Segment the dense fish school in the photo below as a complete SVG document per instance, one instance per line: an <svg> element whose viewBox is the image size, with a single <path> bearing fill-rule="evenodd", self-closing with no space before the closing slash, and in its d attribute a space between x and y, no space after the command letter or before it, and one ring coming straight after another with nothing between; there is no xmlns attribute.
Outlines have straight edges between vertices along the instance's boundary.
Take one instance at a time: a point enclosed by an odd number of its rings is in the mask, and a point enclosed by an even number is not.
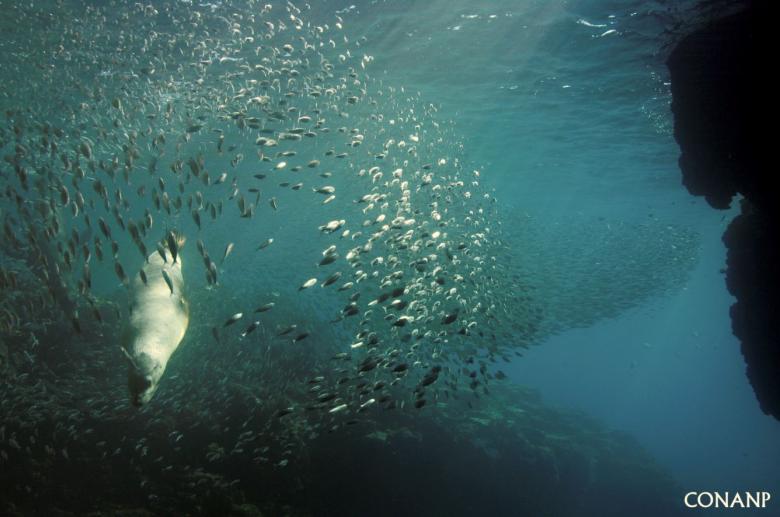
<svg viewBox="0 0 780 517"><path fill-rule="evenodd" d="M488 367L474 355L506 358L512 346L499 322L507 317L512 290L506 288L507 274L497 257L502 248L494 198L480 187L480 171L465 166L449 120L438 119L436 106L370 75L372 57L361 50L366 38L350 37L339 13L320 26L306 22L307 5L248 3L175 11L168 5L117 4L105 9L57 3L61 15L40 23L55 25L33 35L17 32L12 62L18 82L3 92L3 244L18 259L26 262L46 287L41 301L47 312L64 314L76 335L99 333L104 341L103 361L122 363L129 358L132 379L139 358L120 347L119 332L134 310L122 289L151 289L147 263L177 264L177 254L199 254L181 269L192 306L185 344L199 341L221 355L241 354L251 346L266 351L256 368L268 370L274 354L295 357L302 345L311 368L296 400L295 388L265 383L277 396L254 398L280 413L299 413L314 429L335 427L373 408L420 407L451 389L487 393ZM280 275L270 271L271 255L283 247L311 260L295 261ZM197 403L172 398L183 378L171 379L158 395L159 406ZM90 409L106 416L124 403L92 392ZM25 94L43 89L50 93L48 105L25 103ZM37 37L44 54L24 55L24 36ZM18 18L43 16L44 9L16 7ZM316 325L306 314L315 302L326 319ZM4 321L10 332L27 318L16 315ZM167 265L158 274L176 296ZM174 231L196 244L179 250ZM245 288L238 294L230 275ZM241 238L225 243L226 232ZM306 371L300 360L292 370Z"/></svg>

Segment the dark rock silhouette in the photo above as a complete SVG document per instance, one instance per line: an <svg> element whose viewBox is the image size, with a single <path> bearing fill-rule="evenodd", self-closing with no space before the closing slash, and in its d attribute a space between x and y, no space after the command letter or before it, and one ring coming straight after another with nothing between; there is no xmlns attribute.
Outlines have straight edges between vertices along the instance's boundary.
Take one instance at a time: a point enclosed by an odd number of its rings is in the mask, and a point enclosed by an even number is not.
<svg viewBox="0 0 780 517"><path fill-rule="evenodd" d="M741 341L742 353L747 364L747 374L763 411L780 419L780 351L776 321L780 321L778 293L778 207L775 180L776 169L769 160L775 134L769 109L776 104L771 97L770 61L761 58L769 53L770 20L769 3L756 1L741 12L719 20L681 39L667 61L671 76L675 137L681 148L680 164L684 184L691 194L704 197L713 208L722 209L728 208L736 194L742 195L741 212L729 226L723 238L728 250L726 284L737 300L731 308L732 330Z"/></svg>

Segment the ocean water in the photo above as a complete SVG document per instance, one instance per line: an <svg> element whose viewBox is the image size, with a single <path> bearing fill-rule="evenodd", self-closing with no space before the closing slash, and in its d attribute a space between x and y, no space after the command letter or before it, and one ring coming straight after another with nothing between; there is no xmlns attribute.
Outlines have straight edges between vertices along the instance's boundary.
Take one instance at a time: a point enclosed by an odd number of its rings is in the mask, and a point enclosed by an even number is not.
<svg viewBox="0 0 780 517"><path fill-rule="evenodd" d="M695 2L437 1L266 3L244 2L54 3L0 4L10 14L3 22L2 212L3 328L0 446L3 484L0 511L10 515L684 515L683 497L687 491L767 491L776 496L780 477L779 423L762 413L744 374L738 341L731 335L721 235L736 211L715 211L681 187L665 58L682 34L737 7L724 3L706 11ZM170 290L189 301L187 329L148 403L132 407L127 377L142 359L125 333L146 259L171 229L188 238L179 252L185 287ZM319 227L345 219L331 234ZM144 229L132 238L129 221ZM124 287L115 264L130 278Z"/></svg>

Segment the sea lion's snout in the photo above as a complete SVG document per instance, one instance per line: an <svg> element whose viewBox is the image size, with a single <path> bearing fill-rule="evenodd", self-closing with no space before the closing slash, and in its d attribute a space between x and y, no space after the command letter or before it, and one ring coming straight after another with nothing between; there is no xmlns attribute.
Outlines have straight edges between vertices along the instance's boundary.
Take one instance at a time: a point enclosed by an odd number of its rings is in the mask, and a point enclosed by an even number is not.
<svg viewBox="0 0 780 517"><path fill-rule="evenodd" d="M147 403L151 398L154 391L152 379L151 378L131 369L129 376L129 386L131 398L131 402L134 406L139 407Z"/></svg>
<svg viewBox="0 0 780 517"><path fill-rule="evenodd" d="M153 361L145 354L141 354L130 367L128 379L129 389L133 406L139 407L148 403L151 399L157 387L157 382L161 376L161 366Z"/></svg>

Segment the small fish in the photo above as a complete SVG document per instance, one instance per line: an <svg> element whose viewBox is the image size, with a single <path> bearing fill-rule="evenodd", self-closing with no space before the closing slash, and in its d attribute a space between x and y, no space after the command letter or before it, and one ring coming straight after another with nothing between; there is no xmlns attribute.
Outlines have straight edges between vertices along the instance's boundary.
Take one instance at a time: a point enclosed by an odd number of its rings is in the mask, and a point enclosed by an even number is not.
<svg viewBox="0 0 780 517"><path fill-rule="evenodd" d="M99 226L101 231L104 235L107 238L111 238L111 233L110 229L105 221L102 217L99 217L98 220Z"/></svg>
<svg viewBox="0 0 780 517"><path fill-rule="evenodd" d="M326 224L319 227L319 230L325 233L332 233L336 231L342 227L346 222L345 220L332 220Z"/></svg>
<svg viewBox="0 0 780 517"><path fill-rule="evenodd" d="M364 410L373 404L376 403L376 399L372 398L361 404L359 410Z"/></svg>
<svg viewBox="0 0 780 517"><path fill-rule="evenodd" d="M271 309L275 306L275 302L269 302L257 308L254 312L257 313L262 313L267 311Z"/></svg>
<svg viewBox="0 0 780 517"><path fill-rule="evenodd" d="M129 283L129 281L127 277L121 264L117 261L116 263L115 261L115 272L117 276L123 285L127 286Z"/></svg>
<svg viewBox="0 0 780 517"><path fill-rule="evenodd" d="M457 320L458 315L458 311L457 310L452 313L447 314L442 318L441 323L447 325L451 324L452 323Z"/></svg>
<svg viewBox="0 0 780 517"><path fill-rule="evenodd" d="M240 313L240 312L233 315L224 323L223 328L229 326L233 324L243 317L243 313Z"/></svg>
<svg viewBox="0 0 780 517"><path fill-rule="evenodd" d="M172 296L174 293L174 286L171 278L167 271L164 269L162 269L162 275L164 279L170 290Z"/></svg>
<svg viewBox="0 0 780 517"><path fill-rule="evenodd" d="M291 332L297 328L297 324L293 324L286 327L282 329L282 330L277 333L277 337L280 337L290 333Z"/></svg>
<svg viewBox="0 0 780 517"><path fill-rule="evenodd" d="M60 185L59 188L60 196L62 205L65 206L69 204L70 198L68 190L64 185Z"/></svg>
<svg viewBox="0 0 780 517"><path fill-rule="evenodd" d="M261 250L266 248L275 241L274 240L273 238L268 238L267 240L262 243L258 246L257 250Z"/></svg>
<svg viewBox="0 0 780 517"><path fill-rule="evenodd" d="M338 259L338 255L336 254L329 254L331 255L327 255L319 262L318 266L324 266L330 264L334 262Z"/></svg>
<svg viewBox="0 0 780 517"><path fill-rule="evenodd" d="M220 263L222 264L234 248L234 243L230 242L226 247L221 261Z"/></svg>
<svg viewBox="0 0 780 517"><path fill-rule="evenodd" d="M253 321L241 334L242 338L253 332L260 324L260 322L258 321Z"/></svg>
<svg viewBox="0 0 780 517"><path fill-rule="evenodd" d="M173 231L169 231L166 236L166 240L168 247L169 251L170 251L173 258L173 262L175 263L177 262L178 252L179 251L176 236Z"/></svg>
<svg viewBox="0 0 780 517"><path fill-rule="evenodd" d="M144 271L140 269L139 274L140 278L144 284L148 286L148 280L146 275Z"/></svg>
<svg viewBox="0 0 780 517"><path fill-rule="evenodd" d="M294 337L292 340L293 343L296 343L305 339L309 336L309 332L302 332Z"/></svg>
<svg viewBox="0 0 780 517"><path fill-rule="evenodd" d="M339 280L341 276L341 272L335 272L326 279L321 285L323 288L328 286L334 283Z"/></svg>
<svg viewBox="0 0 780 517"><path fill-rule="evenodd" d="M300 291L309 288L313 286L317 283L317 279L315 278L311 278L305 282L300 286L298 290Z"/></svg>
<svg viewBox="0 0 780 517"><path fill-rule="evenodd" d="M164 263L167 263L167 257L164 246L163 247L162 243L157 243L157 249L158 253L162 258Z"/></svg>

